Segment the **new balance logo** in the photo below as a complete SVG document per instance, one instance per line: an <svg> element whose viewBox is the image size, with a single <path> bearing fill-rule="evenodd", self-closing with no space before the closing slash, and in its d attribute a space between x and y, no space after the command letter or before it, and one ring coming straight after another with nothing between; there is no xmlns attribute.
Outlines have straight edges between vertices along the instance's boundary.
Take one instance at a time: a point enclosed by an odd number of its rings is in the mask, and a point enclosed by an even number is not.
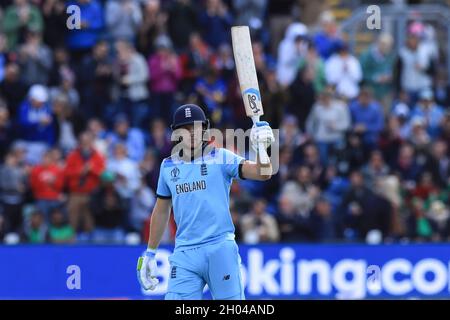
<svg viewBox="0 0 450 320"><path fill-rule="evenodd" d="M201 164L201 175L204 176L208 174L207 172L207 168L206 164Z"/></svg>
<svg viewBox="0 0 450 320"><path fill-rule="evenodd" d="M191 113L191 109L190 108L186 108L185 111L185 116L186 118L190 118L192 116Z"/></svg>
<svg viewBox="0 0 450 320"><path fill-rule="evenodd" d="M172 279L176 278L176 266L173 266L171 270L171 277Z"/></svg>
<svg viewBox="0 0 450 320"><path fill-rule="evenodd" d="M230 275L225 275L223 279L224 280L229 280L230 279Z"/></svg>

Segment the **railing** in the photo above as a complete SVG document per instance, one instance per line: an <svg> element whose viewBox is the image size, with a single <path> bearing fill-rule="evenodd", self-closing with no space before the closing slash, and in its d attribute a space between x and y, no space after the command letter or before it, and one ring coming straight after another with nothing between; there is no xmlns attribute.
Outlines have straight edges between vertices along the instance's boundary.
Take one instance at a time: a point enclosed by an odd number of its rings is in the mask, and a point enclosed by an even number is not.
<svg viewBox="0 0 450 320"><path fill-rule="evenodd" d="M407 5L400 3L399 4L383 5L379 5L381 14L381 30L372 30L368 29L366 23L369 16L367 12L368 5L360 6L354 10L352 16L340 23L340 30L348 39L350 48L355 50L362 38L368 39L369 43L373 42L378 34L386 32L390 33L394 39L394 43L396 51L404 45L406 37L408 24L413 21L420 21L431 25L435 28L436 34L436 39L443 54L441 58L446 64L448 73L450 76L450 59L447 57L450 52L450 8L444 4L433 4Z"/></svg>

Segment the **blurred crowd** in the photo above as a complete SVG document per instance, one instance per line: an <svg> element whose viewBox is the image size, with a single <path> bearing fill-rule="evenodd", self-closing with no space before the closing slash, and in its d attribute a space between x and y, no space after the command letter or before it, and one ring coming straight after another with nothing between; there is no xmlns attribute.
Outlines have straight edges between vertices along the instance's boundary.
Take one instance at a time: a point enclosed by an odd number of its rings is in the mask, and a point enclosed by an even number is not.
<svg viewBox="0 0 450 320"><path fill-rule="evenodd" d="M355 54L348 44L331 12L323 11L313 19L301 19L294 1L245 0L70 0L2 0L0 8L0 243L141 243L148 239L150 215L155 202L155 193L161 160L171 154L170 127L173 110L183 103L196 103L204 109L215 128L249 128L252 124L245 114L235 71L230 34L231 25L250 25L254 55L265 111L263 118L280 131L279 170L271 180L264 182L234 181L231 191L231 210L238 240L247 243L274 242L361 242L450 241L450 88L442 52L432 25L412 20L405 35L406 42L396 51L392 35L380 32L376 41L360 54ZM162 242L173 243L175 227L172 219ZM65 11L70 5L76 5L81 16L77 19L77 10Z"/></svg>

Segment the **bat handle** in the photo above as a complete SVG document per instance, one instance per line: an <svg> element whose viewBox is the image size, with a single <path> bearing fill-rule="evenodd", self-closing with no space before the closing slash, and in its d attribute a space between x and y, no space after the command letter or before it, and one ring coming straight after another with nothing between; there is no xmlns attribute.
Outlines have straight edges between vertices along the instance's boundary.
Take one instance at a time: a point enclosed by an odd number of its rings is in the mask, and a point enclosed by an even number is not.
<svg viewBox="0 0 450 320"><path fill-rule="evenodd" d="M258 148L259 160L260 158L260 163L266 165L264 164L269 164L270 160L264 145L263 143L259 143Z"/></svg>
<svg viewBox="0 0 450 320"><path fill-rule="evenodd" d="M265 165L270 163L270 160L266 149L264 145L264 143L259 143L258 146L258 154L260 163ZM256 124L260 119L260 117L258 116L253 116L251 117L254 124Z"/></svg>

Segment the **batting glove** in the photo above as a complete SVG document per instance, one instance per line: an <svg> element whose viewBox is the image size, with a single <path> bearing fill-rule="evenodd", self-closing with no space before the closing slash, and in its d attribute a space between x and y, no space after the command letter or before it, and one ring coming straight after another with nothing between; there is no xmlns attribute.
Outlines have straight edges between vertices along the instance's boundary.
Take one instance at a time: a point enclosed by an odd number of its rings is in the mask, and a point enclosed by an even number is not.
<svg viewBox="0 0 450 320"><path fill-rule="evenodd" d="M252 149L256 152L258 151L258 144L262 144L266 150L272 143L273 143L275 139L271 128L268 122L264 121L257 121L253 126L251 130L250 137L250 141Z"/></svg>
<svg viewBox="0 0 450 320"><path fill-rule="evenodd" d="M141 286L145 290L154 290L159 282L156 275L157 264L155 258L156 250L147 249L143 254L138 260L137 267L137 274L138 280Z"/></svg>

